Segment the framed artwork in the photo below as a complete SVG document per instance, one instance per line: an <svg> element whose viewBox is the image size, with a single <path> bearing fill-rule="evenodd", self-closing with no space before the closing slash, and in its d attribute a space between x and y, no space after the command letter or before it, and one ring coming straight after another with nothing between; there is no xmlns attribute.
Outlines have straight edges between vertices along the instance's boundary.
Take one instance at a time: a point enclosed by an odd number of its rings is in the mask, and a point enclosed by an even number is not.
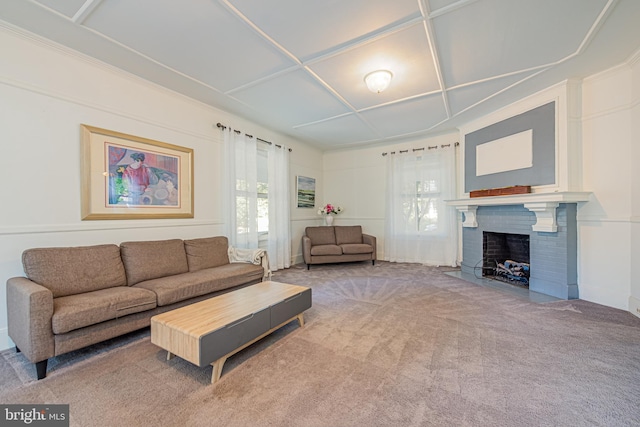
<svg viewBox="0 0 640 427"><path fill-rule="evenodd" d="M81 125L82 134L81 157L81 174L82 220L181 218L194 218L193 183L193 149L85 125Z"/></svg>
<svg viewBox="0 0 640 427"><path fill-rule="evenodd" d="M297 176L297 208L315 208L315 179L313 178L301 176Z"/></svg>

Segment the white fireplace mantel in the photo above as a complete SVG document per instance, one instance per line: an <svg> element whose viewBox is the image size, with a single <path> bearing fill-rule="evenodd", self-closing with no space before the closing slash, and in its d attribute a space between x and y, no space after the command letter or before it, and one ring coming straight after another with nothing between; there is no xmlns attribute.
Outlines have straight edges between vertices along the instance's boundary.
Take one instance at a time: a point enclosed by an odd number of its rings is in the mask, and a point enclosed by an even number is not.
<svg viewBox="0 0 640 427"><path fill-rule="evenodd" d="M468 198L445 201L448 205L456 207L457 210L463 213L464 218L463 227L469 227L473 228L478 227L476 216L478 206L525 205L523 206L536 214L536 223L532 227L533 231L548 232L557 232L556 209L561 203L571 203L588 202L591 192L553 192L551 193L535 193L512 195L489 197Z"/></svg>

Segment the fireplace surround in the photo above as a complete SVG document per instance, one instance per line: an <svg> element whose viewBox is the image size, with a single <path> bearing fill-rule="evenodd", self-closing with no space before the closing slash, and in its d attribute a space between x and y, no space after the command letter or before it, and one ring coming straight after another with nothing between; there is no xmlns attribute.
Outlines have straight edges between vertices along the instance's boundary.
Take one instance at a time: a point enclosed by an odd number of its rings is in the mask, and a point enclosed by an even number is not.
<svg viewBox="0 0 640 427"><path fill-rule="evenodd" d="M577 275L577 207L579 202L587 202L590 193L558 193L553 193L452 200L447 202L464 214L463 220L461 272L480 276L483 262L483 232L522 234L529 236L530 254L530 269L529 290L563 299L577 299L579 295Z"/></svg>
<svg viewBox="0 0 640 427"><path fill-rule="evenodd" d="M575 299L579 297L577 278L577 239L576 204L560 204L556 210L557 232L536 232L531 229L536 222L536 215L523 206L479 206L476 212L477 228L463 228L463 257L461 269L463 273L470 273L478 275L477 266L482 265L483 255L483 231L529 235L531 275L529 281L529 290L564 299Z"/></svg>

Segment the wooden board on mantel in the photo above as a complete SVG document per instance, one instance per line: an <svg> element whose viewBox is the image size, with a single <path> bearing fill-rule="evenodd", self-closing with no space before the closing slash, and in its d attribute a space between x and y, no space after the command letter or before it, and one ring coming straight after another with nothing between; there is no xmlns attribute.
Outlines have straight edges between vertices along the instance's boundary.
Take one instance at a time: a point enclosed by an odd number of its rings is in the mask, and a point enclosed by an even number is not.
<svg viewBox="0 0 640 427"><path fill-rule="evenodd" d="M498 188L494 189L476 190L470 192L470 198L484 197L497 196L509 195L520 194L526 194L531 193L531 186L512 186L510 187Z"/></svg>

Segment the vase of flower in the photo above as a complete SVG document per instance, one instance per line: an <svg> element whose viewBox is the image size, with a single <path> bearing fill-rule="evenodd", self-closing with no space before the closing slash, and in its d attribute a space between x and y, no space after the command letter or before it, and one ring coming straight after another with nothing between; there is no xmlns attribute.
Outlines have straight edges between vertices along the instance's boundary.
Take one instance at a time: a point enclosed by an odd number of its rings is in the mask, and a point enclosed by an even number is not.
<svg viewBox="0 0 640 427"><path fill-rule="evenodd" d="M327 204L322 208L318 210L318 214L324 216L326 226L331 226L334 220L333 215L336 215L342 212L342 208L338 206L335 206L331 204Z"/></svg>

